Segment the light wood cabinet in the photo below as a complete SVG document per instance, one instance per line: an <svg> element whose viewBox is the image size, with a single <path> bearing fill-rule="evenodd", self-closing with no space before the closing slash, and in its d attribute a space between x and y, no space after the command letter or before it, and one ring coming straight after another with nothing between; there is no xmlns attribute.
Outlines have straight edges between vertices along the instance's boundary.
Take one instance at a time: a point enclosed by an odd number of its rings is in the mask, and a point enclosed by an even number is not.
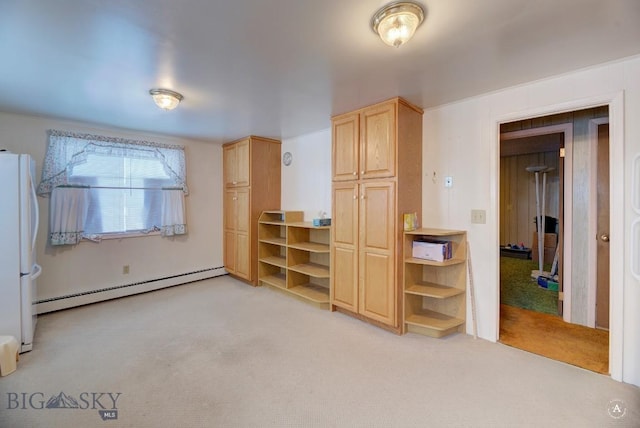
<svg viewBox="0 0 640 428"><path fill-rule="evenodd" d="M360 241L359 266L361 271L360 280L360 299L359 312L363 315L389 325L396 326L396 288L390 285L395 283L395 206L395 183L391 181L376 181L361 183L360 212L360 228L362 232Z"/></svg>
<svg viewBox="0 0 640 428"><path fill-rule="evenodd" d="M330 249L330 226L315 226L310 222L303 222L303 213L299 211L265 211L261 216L259 222L259 282L277 289L325 309L329 307Z"/></svg>
<svg viewBox="0 0 640 428"><path fill-rule="evenodd" d="M358 178L359 165L358 161L359 157L359 135L360 113L347 114L333 120L332 133L332 161L333 181L350 181Z"/></svg>
<svg viewBox="0 0 640 428"><path fill-rule="evenodd" d="M225 267L227 271L232 272L237 276L247 280L250 280L250 260L249 253L250 245L249 241L250 231L250 216L249 212L250 198L250 188L239 188L237 189L226 189L225 194L224 227L225 246L224 259Z"/></svg>
<svg viewBox="0 0 640 428"><path fill-rule="evenodd" d="M279 209L281 196L280 177L281 170L280 161L281 145L280 141L254 136L246 138L223 145L223 167L224 195L223 203L224 243L224 259L225 269L232 275L257 286L258 258L257 230L259 216L263 211Z"/></svg>
<svg viewBox="0 0 640 428"><path fill-rule="evenodd" d="M231 144L223 146L224 172L224 179L225 187L242 187L250 185L251 172L250 167L250 145L251 139L249 138Z"/></svg>
<svg viewBox="0 0 640 428"><path fill-rule="evenodd" d="M358 294L359 236L358 222L359 202L359 186L357 182L333 183L332 214L332 240L331 263L334 273L331 282L331 300L332 304L354 312L358 312Z"/></svg>
<svg viewBox="0 0 640 428"><path fill-rule="evenodd" d="M398 97L384 102L332 118L332 238L331 257L332 275L330 283L332 309L341 310L398 333L402 332L402 281L403 275L401 251L402 247L403 213L421 213L422 111Z"/></svg>
<svg viewBox="0 0 640 428"><path fill-rule="evenodd" d="M419 229L405 233L404 248L404 300L404 332L413 332L434 337L442 337L457 332L465 332L466 305L467 261L467 249L466 232L455 230L429 229ZM441 262L412 257L413 241L426 239L451 242L452 250L452 257Z"/></svg>
<svg viewBox="0 0 640 428"><path fill-rule="evenodd" d="M342 115L333 119L333 129L332 136L333 140L332 151L333 181L350 181L356 179L395 177L396 168L396 151L397 131L396 120L398 108L397 102L386 102L352 113Z"/></svg>

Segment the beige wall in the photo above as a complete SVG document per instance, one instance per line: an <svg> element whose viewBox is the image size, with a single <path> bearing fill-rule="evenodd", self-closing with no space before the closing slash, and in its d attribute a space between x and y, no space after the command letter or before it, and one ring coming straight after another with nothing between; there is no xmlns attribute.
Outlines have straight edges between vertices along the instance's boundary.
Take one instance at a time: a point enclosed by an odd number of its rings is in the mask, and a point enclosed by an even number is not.
<svg viewBox="0 0 640 428"><path fill-rule="evenodd" d="M302 210L306 221L310 221L314 218L318 218L320 212L325 212L327 217L331 217L331 133L329 129L289 139L282 140L282 153L288 152L292 153L293 160L290 166L282 165L282 187L281 206L283 210Z"/></svg>
<svg viewBox="0 0 640 428"><path fill-rule="evenodd" d="M38 197L41 216L41 224L37 238L37 258L44 271L38 280L38 299L40 300L154 279L222 266L221 173L221 148L219 144L160 136L99 127L80 123L13 114L0 113L0 148L5 148L15 153L26 153L33 156L37 165L37 178L39 182L47 141L47 129L79 132L181 145L185 146L188 185L190 193L186 198L188 235L174 238L153 236L108 240L98 243L84 241L73 247L51 247L47 241L49 199ZM130 265L130 272L127 276L123 274L123 265Z"/></svg>
<svg viewBox="0 0 640 428"><path fill-rule="evenodd" d="M639 261L631 259L631 243L633 212L631 205L632 174L631 162L640 149L640 98L640 56L607 64L445 105L426 110L424 119L423 198L423 224L438 227L468 229L476 289L477 317L479 336L491 340L497 340L499 323L499 204L500 188L499 165L499 124L517 120L611 103L612 163L612 232L616 236L611 241L612 282L611 373L615 379L640 385L640 283L632 274L630 267ZM470 212L473 208L487 210L487 224L470 224ZM454 187L445 189L440 178L448 175L454 177ZM587 238L581 231L578 236ZM472 319L468 312L468 323ZM435 172L437 179L431 179Z"/></svg>

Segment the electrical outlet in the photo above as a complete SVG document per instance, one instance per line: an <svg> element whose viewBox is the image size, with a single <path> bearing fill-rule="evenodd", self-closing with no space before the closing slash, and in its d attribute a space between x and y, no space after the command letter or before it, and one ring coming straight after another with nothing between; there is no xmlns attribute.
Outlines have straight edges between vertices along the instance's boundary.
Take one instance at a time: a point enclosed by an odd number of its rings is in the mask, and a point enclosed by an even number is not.
<svg viewBox="0 0 640 428"><path fill-rule="evenodd" d="M129 274L130 268L130 266L128 265L124 265L122 271L123 274Z"/></svg>
<svg viewBox="0 0 640 428"><path fill-rule="evenodd" d="M447 188L451 188L453 184L453 180L452 176L446 176L444 180L444 186Z"/></svg>
<svg viewBox="0 0 640 428"><path fill-rule="evenodd" d="M485 210L481 210L473 209L475 210L471 210L471 223L476 224L486 224L486 212Z"/></svg>

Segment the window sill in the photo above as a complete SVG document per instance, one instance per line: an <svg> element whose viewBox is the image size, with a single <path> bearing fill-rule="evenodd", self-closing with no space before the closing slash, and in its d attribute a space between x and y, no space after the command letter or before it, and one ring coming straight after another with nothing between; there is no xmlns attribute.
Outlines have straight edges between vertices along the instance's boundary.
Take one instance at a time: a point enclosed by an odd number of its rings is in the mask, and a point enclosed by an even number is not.
<svg viewBox="0 0 640 428"><path fill-rule="evenodd" d="M99 242L103 240L117 240L127 238L131 238L151 236L160 236L160 231L152 231L150 232L133 232L113 233L93 235L89 237L83 237L83 239L88 241L95 242Z"/></svg>

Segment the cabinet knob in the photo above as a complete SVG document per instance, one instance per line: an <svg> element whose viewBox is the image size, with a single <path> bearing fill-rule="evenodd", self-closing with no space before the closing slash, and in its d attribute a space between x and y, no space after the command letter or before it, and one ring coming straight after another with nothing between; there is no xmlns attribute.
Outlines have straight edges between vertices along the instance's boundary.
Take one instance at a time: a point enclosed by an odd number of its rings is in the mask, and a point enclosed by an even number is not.
<svg viewBox="0 0 640 428"><path fill-rule="evenodd" d="M237 200L237 197L233 197L232 200L235 200L233 201Z"/></svg>
<svg viewBox="0 0 640 428"><path fill-rule="evenodd" d="M354 171L353 174L355 177L357 175L357 171Z"/></svg>
<svg viewBox="0 0 640 428"><path fill-rule="evenodd" d="M357 195L353 195L353 198L354 200L357 199Z"/></svg>
<svg viewBox="0 0 640 428"><path fill-rule="evenodd" d="M237 184L237 181L232 181L233 186L234 185Z"/></svg>
<svg viewBox="0 0 640 428"><path fill-rule="evenodd" d="M362 175L366 172L364 171L365 170L361 171L361 175Z"/></svg>

